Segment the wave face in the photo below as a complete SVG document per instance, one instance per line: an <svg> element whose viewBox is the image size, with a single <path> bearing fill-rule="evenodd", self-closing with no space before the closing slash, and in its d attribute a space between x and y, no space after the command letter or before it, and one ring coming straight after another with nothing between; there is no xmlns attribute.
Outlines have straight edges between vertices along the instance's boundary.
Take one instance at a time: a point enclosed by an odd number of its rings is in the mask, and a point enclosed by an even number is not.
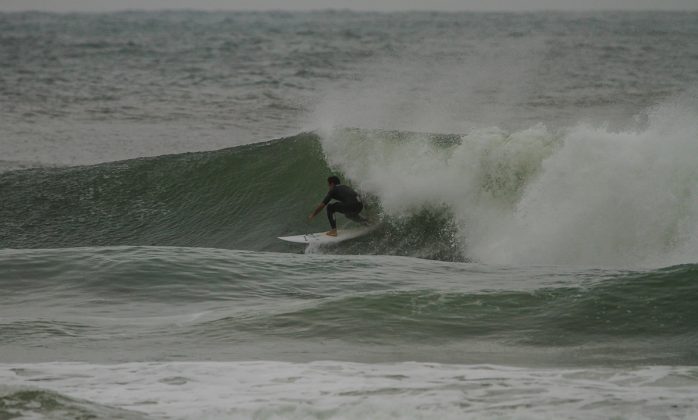
<svg viewBox="0 0 698 420"><path fill-rule="evenodd" d="M0 191L8 199L0 210L0 247L12 248L65 247L127 244L197 246L252 249L265 249L279 242L275 237L285 232L306 230L303 220L313 203L319 200L327 170L314 134L302 134L288 139L210 152L192 153L131 160L92 166L54 169L33 169L0 174Z"/></svg>
<svg viewBox="0 0 698 420"><path fill-rule="evenodd" d="M330 172L323 155L318 135L308 133L273 141L210 152L192 153L139 159L81 167L31 169L0 174L0 193L9 198L0 210L0 248L46 248L119 245L197 246L206 247L286 251L299 248L282 243L276 236L328 229L323 213L312 226L306 223L307 215L326 193L326 178ZM395 220L377 231L369 240L340 248L340 252L401 254L449 260L463 260L463 255L452 239L453 229L451 217L439 209L423 209L407 220ZM379 204L370 213L377 214Z"/></svg>
<svg viewBox="0 0 698 420"><path fill-rule="evenodd" d="M698 125L694 117L698 111L697 97L686 95L650 111L641 128L621 132L585 124L554 132L541 125L512 133L496 128L474 130L466 135L432 135L395 131L339 129L299 135L270 142L215 151L164 156L81 167L24 170L0 173L0 191L6 199L0 211L0 247L29 248L124 245L195 246L273 251L297 249L277 241L276 236L326 229L324 214L309 226L305 217L325 193L325 176L337 172L367 196L369 217L381 221L380 229L364 239L335 248L332 252L405 255L452 261L473 261L510 265L552 264L606 266L663 266L695 262L698 255Z"/></svg>

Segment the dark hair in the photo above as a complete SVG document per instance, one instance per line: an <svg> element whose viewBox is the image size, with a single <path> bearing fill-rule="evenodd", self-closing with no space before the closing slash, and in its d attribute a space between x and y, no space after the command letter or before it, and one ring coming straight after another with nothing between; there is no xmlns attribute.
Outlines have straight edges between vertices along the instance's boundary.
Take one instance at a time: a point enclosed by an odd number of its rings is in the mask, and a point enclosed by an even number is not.
<svg viewBox="0 0 698 420"><path fill-rule="evenodd" d="M327 180L328 184L332 183L336 185L342 184L341 183L339 177L333 175L333 176L328 177Z"/></svg>

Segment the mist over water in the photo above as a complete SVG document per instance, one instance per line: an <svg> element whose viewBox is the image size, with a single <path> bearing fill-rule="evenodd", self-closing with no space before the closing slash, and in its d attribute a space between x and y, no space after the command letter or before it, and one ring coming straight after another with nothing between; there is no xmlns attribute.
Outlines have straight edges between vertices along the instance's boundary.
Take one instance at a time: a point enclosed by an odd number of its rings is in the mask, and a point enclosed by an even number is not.
<svg viewBox="0 0 698 420"><path fill-rule="evenodd" d="M522 418L688 418L696 415L698 207L698 19L696 13L358 13L345 11L210 13L190 11L93 14L0 13L0 20L0 342L0 418ZM333 246L302 247L277 240L279 236L326 230L326 218L306 219L325 193L327 175L336 174L364 195L367 215L376 225L369 235ZM340 229L353 225L339 216Z"/></svg>

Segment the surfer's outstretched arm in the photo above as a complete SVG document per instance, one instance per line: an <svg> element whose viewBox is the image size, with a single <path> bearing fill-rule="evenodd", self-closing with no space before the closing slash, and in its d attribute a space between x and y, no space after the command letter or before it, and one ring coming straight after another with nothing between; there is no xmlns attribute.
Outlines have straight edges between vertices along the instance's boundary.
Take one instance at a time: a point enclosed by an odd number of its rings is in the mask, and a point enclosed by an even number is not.
<svg viewBox="0 0 698 420"><path fill-rule="evenodd" d="M311 220L318 214L323 210L326 205L325 203L320 203L312 213L308 216L308 220Z"/></svg>

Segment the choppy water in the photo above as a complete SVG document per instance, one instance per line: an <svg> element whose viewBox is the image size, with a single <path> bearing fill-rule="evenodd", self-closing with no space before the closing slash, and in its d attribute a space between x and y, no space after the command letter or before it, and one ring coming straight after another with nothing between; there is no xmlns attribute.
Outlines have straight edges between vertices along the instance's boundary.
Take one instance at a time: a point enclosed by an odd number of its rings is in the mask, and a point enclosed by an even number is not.
<svg viewBox="0 0 698 420"><path fill-rule="evenodd" d="M437 418L683 418L696 416L698 320L698 168L698 15L694 13L481 14L313 12L273 13L130 12L104 15L2 14L0 24L0 417L53 418ZM365 237L332 247L306 249L277 240L276 236L325 229L323 217L308 225L306 216L323 196L325 176L336 172L362 192L378 228Z"/></svg>

